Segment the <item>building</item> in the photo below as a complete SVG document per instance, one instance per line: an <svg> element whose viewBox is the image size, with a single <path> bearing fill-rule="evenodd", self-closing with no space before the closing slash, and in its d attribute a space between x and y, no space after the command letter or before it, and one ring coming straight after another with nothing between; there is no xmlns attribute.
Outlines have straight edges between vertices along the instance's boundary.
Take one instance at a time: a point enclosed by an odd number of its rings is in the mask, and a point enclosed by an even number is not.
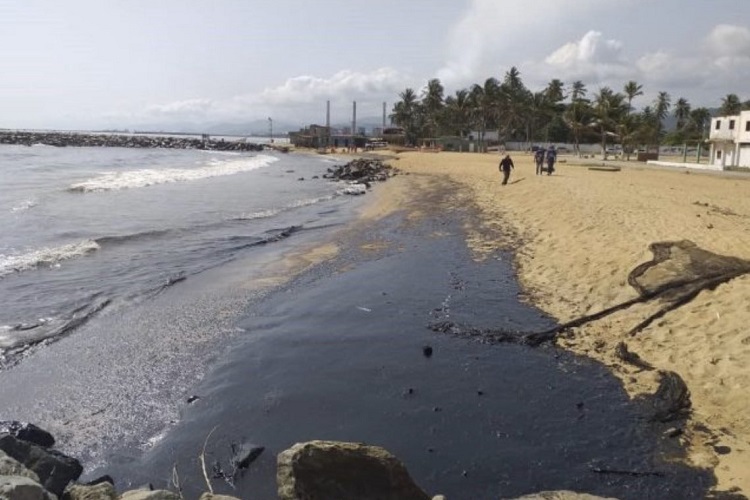
<svg viewBox="0 0 750 500"><path fill-rule="evenodd" d="M710 142L710 164L723 168L734 167L743 167L750 168L750 111L743 111L737 115L716 117L712 119L709 138Z"/></svg>

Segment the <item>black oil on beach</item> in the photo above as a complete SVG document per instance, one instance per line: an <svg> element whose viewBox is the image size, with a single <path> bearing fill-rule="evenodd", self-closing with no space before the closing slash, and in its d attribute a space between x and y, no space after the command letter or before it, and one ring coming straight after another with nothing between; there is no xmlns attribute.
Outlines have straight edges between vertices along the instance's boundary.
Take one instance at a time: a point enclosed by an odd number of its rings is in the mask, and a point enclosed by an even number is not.
<svg viewBox="0 0 750 500"><path fill-rule="evenodd" d="M508 254L475 263L465 245L462 230L463 217L472 217L469 209L451 213L441 212L441 196L451 196L445 189L420 202L428 215L416 218L400 213L375 223L365 222L339 236L340 256L305 273L272 294L250 305L238 326L244 331L215 352L216 365L192 392L197 398L184 399L180 419L149 449L118 449L105 454L103 467L87 472L90 477L107 472L117 479L120 490L150 482L157 488L168 487L177 469L186 499L206 490L198 458L205 442L208 470L230 470L231 444L249 441L266 449L232 487L221 479L213 479L214 491L244 498L275 499L275 455L297 442L316 439L354 441L385 447L405 463L415 481L430 494L446 494L450 500L504 498L545 490L567 489L623 499L703 499L715 480L710 472L657 461L655 456L661 435L627 397L618 381L601 365L549 347L536 349L517 345L489 345L432 333L426 325L441 320L512 330L543 330L554 322L518 299L519 291Z"/></svg>

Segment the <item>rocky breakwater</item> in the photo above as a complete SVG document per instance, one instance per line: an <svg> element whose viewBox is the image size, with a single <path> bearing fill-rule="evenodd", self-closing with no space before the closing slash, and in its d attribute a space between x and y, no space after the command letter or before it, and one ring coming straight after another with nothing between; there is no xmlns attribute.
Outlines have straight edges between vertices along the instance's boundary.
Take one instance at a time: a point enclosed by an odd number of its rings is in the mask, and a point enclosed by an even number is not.
<svg viewBox="0 0 750 500"><path fill-rule="evenodd" d="M396 457L383 448L363 444L334 441L311 441L297 444L278 454L277 471L278 498L282 500L383 500L446 500L443 495L432 496L427 494L413 481L405 467ZM79 461L55 450L55 439L50 433L32 424L14 421L0 421L0 500L149 500L180 500L184 498L179 482L173 478L171 486L174 490L163 489L155 490L151 485L117 494L111 476L103 476L87 483L76 482L84 470ZM238 446L232 461L234 469L246 469L264 451L263 446ZM601 497L567 491L541 492L520 498L526 500L597 500ZM203 474L209 491L202 494L198 500L240 500L236 497L214 494L211 479L228 479L223 472L217 475L216 466L210 480L203 462Z"/></svg>
<svg viewBox="0 0 750 500"><path fill-rule="evenodd" d="M264 150L264 145L239 141L231 141L207 139L206 140L190 137L115 134L103 134L64 132L37 132L15 131L0 131L0 144L10 144L31 146L37 144L59 147L111 147L144 148L192 149L226 151L260 151Z"/></svg>
<svg viewBox="0 0 750 500"><path fill-rule="evenodd" d="M360 158L351 161L343 165L336 166L328 169L327 173L323 175L324 178L347 182L348 186L344 188L343 193L353 195L365 194L367 189L370 188L373 182L382 182L393 176L397 175L399 171L381 160L373 159Z"/></svg>

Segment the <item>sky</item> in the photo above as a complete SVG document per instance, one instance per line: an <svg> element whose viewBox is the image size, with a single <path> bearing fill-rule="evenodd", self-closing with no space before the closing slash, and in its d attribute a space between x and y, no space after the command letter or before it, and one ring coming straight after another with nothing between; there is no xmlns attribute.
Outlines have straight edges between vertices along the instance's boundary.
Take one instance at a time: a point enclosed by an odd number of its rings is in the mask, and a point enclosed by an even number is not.
<svg viewBox="0 0 750 500"><path fill-rule="evenodd" d="M726 94L737 93L743 101L750 97L750 0L200 0L0 0L0 128L51 128L74 129L166 127L248 122L271 117L279 123L325 123L326 101L330 101L332 122L349 121L356 100L358 117L381 117L383 101L389 111L407 86L420 93L429 79L439 78L448 96L492 76L501 79L512 66L519 68L524 83L533 91L541 90L555 77L570 85L575 79L585 82L590 95L606 85L620 92L627 81L636 80L645 92L632 102L636 109L651 104L659 91L688 99L692 106L718 107Z"/></svg>

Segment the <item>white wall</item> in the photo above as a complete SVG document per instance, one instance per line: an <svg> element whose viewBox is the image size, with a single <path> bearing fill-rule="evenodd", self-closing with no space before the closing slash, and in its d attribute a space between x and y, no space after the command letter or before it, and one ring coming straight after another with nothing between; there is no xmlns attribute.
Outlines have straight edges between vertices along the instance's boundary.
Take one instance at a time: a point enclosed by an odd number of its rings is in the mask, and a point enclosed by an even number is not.
<svg viewBox="0 0 750 500"><path fill-rule="evenodd" d="M740 147L739 158L738 166L745 167L750 167L750 144L747 144Z"/></svg>

